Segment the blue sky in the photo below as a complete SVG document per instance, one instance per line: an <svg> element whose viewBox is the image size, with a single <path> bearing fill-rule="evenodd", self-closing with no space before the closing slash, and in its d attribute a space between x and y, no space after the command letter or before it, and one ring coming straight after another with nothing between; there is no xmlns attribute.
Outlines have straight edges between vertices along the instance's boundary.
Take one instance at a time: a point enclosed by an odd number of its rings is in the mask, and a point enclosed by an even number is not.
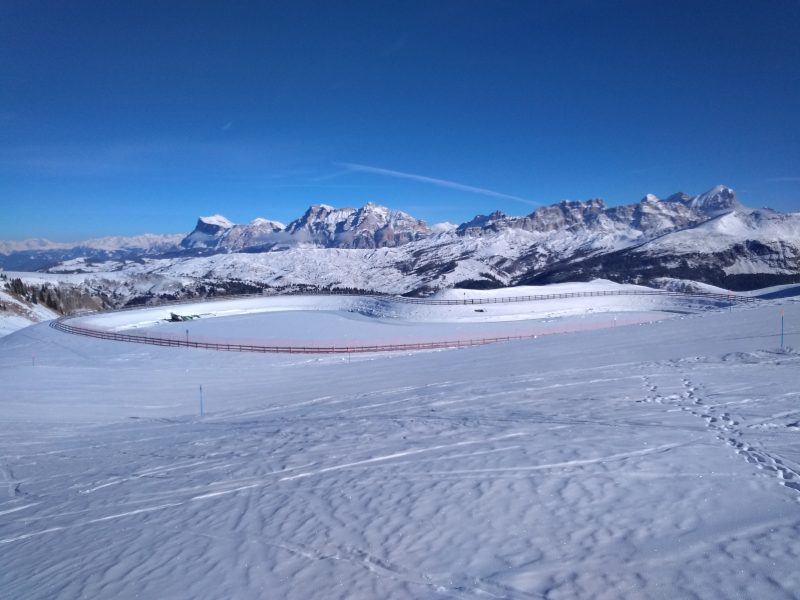
<svg viewBox="0 0 800 600"><path fill-rule="evenodd" d="M497 209L516 215L562 199L604 198L609 204L633 203L649 192L662 196L678 191L700 193L722 182L735 188L746 205L800 211L800 1L552 1L456 0L333 2L295 0L278 2L79 2L5 0L0 5L0 240L38 236L68 241L103 235L190 231L198 215L221 213L239 223L261 216L289 222L314 202L353 207L372 201L404 210L430 222L463 220Z"/></svg>

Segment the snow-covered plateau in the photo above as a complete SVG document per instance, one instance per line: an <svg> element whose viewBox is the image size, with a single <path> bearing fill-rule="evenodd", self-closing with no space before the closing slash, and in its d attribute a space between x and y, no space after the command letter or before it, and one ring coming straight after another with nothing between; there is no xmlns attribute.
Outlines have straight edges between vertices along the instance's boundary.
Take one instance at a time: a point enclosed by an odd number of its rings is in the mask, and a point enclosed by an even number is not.
<svg viewBox="0 0 800 600"><path fill-rule="evenodd" d="M484 305L488 312L476 313L473 306L397 305L360 297L265 298L180 305L171 309L199 319L167 324L168 307L84 315L84 324L108 330L269 339L335 339L348 334L361 338L456 334L460 328L550 328L549 336L463 349L340 356L233 353L117 342L66 334L41 322L0 339L0 596L18 599L89 598L219 599L292 598L632 598L796 598L800 579L800 414L797 289L784 287L757 293L758 301L733 305L671 304L663 297L618 296ZM451 291L440 293L439 299L491 298L519 295L519 290ZM700 283L669 281L664 286L684 291L719 291ZM570 292L615 289L607 281L558 288ZM605 324L601 329L570 327L587 320ZM622 316L650 315L624 326Z"/></svg>

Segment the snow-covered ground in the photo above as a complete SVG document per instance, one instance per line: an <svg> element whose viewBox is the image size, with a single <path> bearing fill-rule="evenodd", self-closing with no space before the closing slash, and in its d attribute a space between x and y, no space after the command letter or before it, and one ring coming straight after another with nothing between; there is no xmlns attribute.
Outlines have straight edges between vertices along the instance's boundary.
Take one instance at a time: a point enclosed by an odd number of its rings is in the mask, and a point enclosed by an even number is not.
<svg viewBox="0 0 800 600"><path fill-rule="evenodd" d="M40 304L24 303L4 290L0 288L0 337L4 336L35 323L56 318L60 315Z"/></svg>
<svg viewBox="0 0 800 600"><path fill-rule="evenodd" d="M289 296L215 300L116 312L90 314L70 319L70 325L96 330L133 332L141 336L200 342L282 346L357 346L463 341L502 337L528 337L651 322L718 306L720 301L691 297L657 296L612 296L520 301L531 296L539 298L546 294L652 292L650 288L602 281L578 284L571 283L542 287L524 287L485 291L453 291L437 295L432 301L450 300L464 304L441 305L383 297L344 296ZM169 322L172 313L193 319L185 322Z"/></svg>
<svg viewBox="0 0 800 600"><path fill-rule="evenodd" d="M9 598L795 598L800 585L800 406L798 336L800 302L786 299L680 315L651 323L580 332L469 349L349 357L239 354L117 343L64 334L40 323L0 339L0 591ZM189 327L271 319L274 326L295 329L312 314L315 326L345 327L368 317L318 312L302 311L280 326L277 312L192 321ZM785 350L779 350L780 310L786 311ZM375 315L396 329L404 315ZM441 317L428 312L419 319L446 326ZM201 384L206 415L198 416ZM143 326L163 327L140 315Z"/></svg>

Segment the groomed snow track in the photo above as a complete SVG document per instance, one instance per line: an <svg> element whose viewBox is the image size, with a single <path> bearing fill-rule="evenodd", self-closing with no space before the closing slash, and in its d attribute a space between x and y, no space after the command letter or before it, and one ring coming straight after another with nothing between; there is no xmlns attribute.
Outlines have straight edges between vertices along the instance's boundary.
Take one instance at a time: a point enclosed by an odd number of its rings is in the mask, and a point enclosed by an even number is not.
<svg viewBox="0 0 800 600"><path fill-rule="evenodd" d="M50 327L66 333L102 339L160 346L193 348L231 352L277 353L294 354L338 354L392 352L469 347L519 340L536 339L542 333L427 342L368 345L272 345L193 341L152 335L138 335L71 325L69 321L86 314L61 317L51 322ZM744 296L707 293L688 293L669 291L603 290L595 291L489 298L442 299L410 298L398 296L367 295L358 297L373 297L383 302L409 303L435 305L476 305L608 296L666 296L690 298L700 298L730 304L755 302L757 298ZM108 313L140 309L145 307L100 311ZM229 297L230 300L258 297L257 295ZM615 323L625 326L624 320ZM178 305L186 302L170 303Z"/></svg>

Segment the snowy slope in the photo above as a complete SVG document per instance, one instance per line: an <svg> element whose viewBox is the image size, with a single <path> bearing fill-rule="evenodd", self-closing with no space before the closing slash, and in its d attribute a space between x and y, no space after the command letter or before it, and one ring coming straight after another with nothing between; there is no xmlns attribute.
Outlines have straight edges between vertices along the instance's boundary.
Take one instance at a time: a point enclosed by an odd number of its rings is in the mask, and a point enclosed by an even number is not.
<svg viewBox="0 0 800 600"><path fill-rule="evenodd" d="M796 561L800 550L800 428L796 384L800 355L778 351L777 313L783 307L789 324L786 344L797 346L800 302L700 314L644 325L564 335L474 349L346 359L215 353L114 343L62 334L42 324L0 339L1 423L0 588L12 598L384 598L792 598L800 584ZM206 416L198 417L199 383L203 385Z"/></svg>
<svg viewBox="0 0 800 600"><path fill-rule="evenodd" d="M648 243L640 248L640 252L683 254L694 252L703 252L710 253L722 251L744 240L759 240L763 243L800 240L800 219L796 215L779 213L767 210L759 210L750 212L731 212L704 223L694 229L684 230Z"/></svg>
<svg viewBox="0 0 800 600"><path fill-rule="evenodd" d="M60 315L40 304L34 304L21 301L4 290L0 288L0 337L7 335L13 332L39 322L56 318Z"/></svg>

